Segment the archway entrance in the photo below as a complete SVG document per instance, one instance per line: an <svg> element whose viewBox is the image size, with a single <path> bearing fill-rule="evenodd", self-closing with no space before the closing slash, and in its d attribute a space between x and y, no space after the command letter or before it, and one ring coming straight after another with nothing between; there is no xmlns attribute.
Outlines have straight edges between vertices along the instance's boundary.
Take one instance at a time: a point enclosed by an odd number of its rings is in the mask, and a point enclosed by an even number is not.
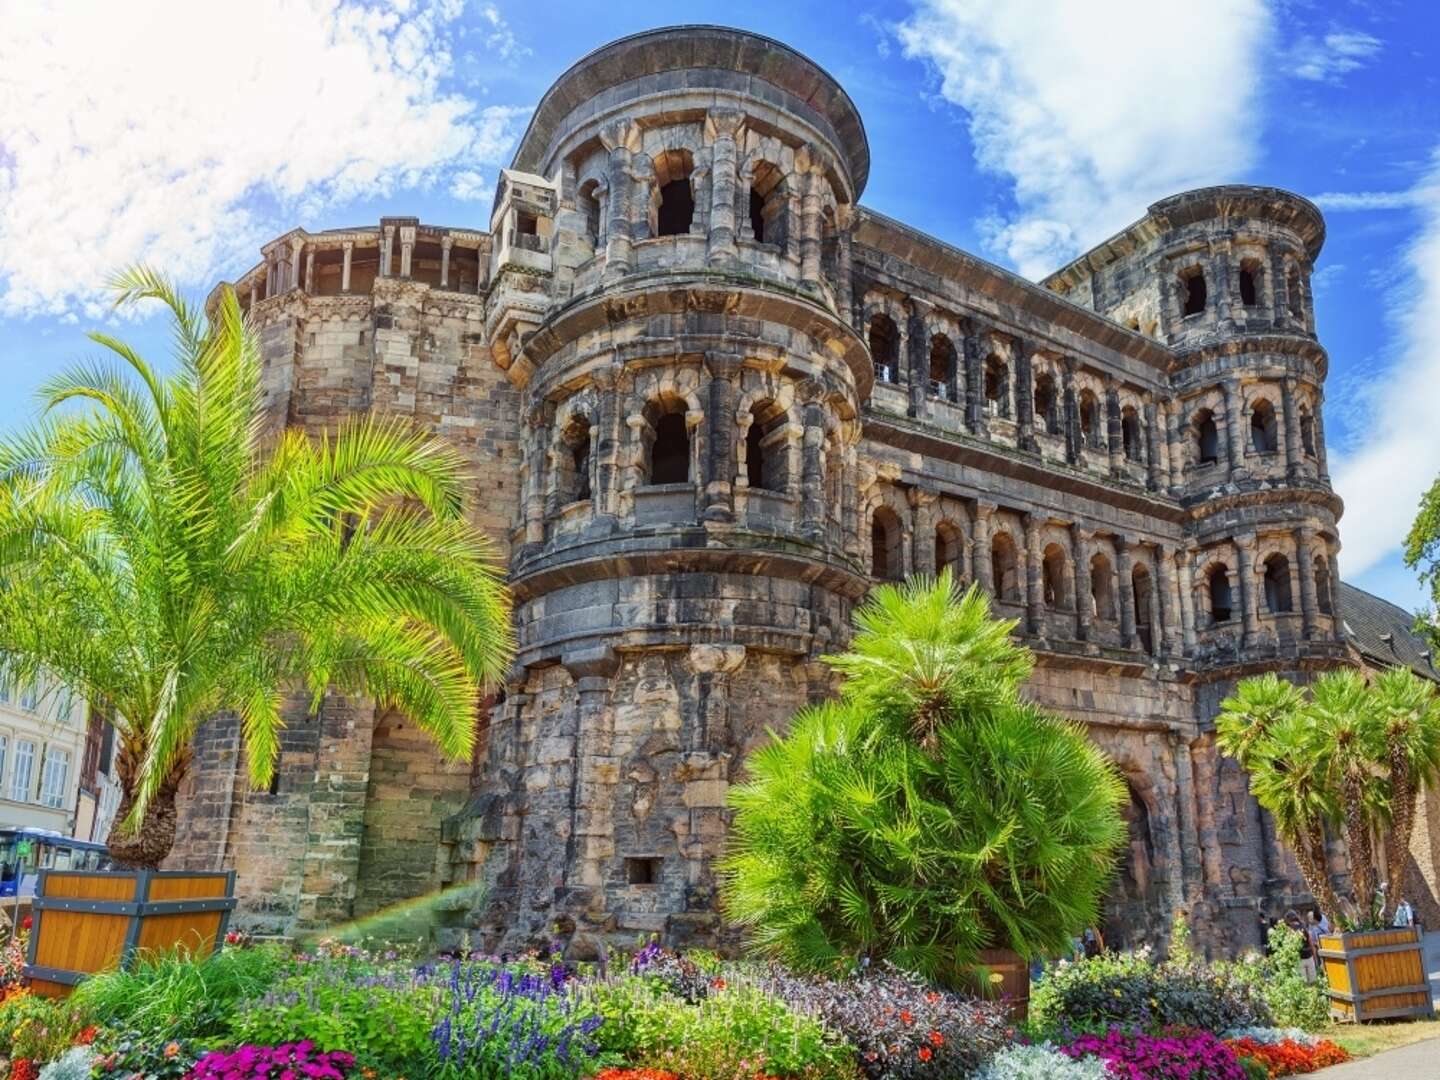
<svg viewBox="0 0 1440 1080"><path fill-rule="evenodd" d="M1113 951L1133 949L1165 939L1167 918L1164 882L1165 875L1148 807L1132 783L1127 780L1128 800L1122 810L1128 833L1126 847L1121 851L1120 865L1102 904L1102 931L1107 949Z"/></svg>

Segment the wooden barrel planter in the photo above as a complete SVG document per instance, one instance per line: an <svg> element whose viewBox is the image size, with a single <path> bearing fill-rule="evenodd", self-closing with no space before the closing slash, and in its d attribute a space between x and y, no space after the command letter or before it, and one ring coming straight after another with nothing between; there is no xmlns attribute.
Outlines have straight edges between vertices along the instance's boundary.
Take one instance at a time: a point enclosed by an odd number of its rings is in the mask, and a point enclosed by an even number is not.
<svg viewBox="0 0 1440 1080"><path fill-rule="evenodd" d="M1358 1022L1381 1018L1428 1017L1434 1013L1434 1001L1425 966L1420 931L1416 927L1322 934L1318 954L1328 986L1332 1017L1344 1021Z"/></svg>
<svg viewBox="0 0 1440 1080"><path fill-rule="evenodd" d="M184 945L197 957L208 956L223 939L234 905L234 872L148 871L41 871L33 906L33 921L25 971L33 991L46 997L64 997L89 974L120 967L127 968L140 950L161 951Z"/></svg>
<svg viewBox="0 0 1440 1080"><path fill-rule="evenodd" d="M1027 1019L1030 988L1030 975L1029 964L1016 952L1006 949L990 949L979 952L979 962L983 965L982 976L985 982L982 988L983 996L1003 1001L1012 1019L1016 1021Z"/></svg>

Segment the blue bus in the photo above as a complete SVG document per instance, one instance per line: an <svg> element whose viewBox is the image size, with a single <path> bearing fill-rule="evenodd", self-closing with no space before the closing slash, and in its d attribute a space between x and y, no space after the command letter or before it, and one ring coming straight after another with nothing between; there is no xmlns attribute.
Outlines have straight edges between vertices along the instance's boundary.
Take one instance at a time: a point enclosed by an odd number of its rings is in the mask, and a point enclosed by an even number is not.
<svg viewBox="0 0 1440 1080"><path fill-rule="evenodd" d="M114 866L105 845L71 838L50 830L31 828L0 827L0 897L30 898L34 896L40 870L109 870Z"/></svg>

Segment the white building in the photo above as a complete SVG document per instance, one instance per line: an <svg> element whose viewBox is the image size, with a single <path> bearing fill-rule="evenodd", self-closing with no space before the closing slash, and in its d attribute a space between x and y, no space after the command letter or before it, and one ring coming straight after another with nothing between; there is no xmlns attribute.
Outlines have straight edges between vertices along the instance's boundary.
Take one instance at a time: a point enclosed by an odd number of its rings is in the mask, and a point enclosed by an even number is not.
<svg viewBox="0 0 1440 1080"><path fill-rule="evenodd" d="M68 836L76 835L81 765L87 738L87 709L83 699L62 690L43 691L35 686L12 687L0 685L0 827L25 827L47 829ZM98 795L91 795L83 839L87 839L98 808Z"/></svg>

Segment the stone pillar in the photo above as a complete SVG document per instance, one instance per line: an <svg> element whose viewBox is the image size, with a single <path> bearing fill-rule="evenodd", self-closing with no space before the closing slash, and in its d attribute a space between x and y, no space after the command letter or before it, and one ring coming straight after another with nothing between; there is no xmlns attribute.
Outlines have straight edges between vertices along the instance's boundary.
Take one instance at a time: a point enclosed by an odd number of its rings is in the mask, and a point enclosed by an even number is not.
<svg viewBox="0 0 1440 1080"><path fill-rule="evenodd" d="M1196 630L1197 622L1194 604L1192 562L1191 551L1187 548L1181 548L1177 553L1179 602L1182 638L1186 655L1193 654L1196 643Z"/></svg>
<svg viewBox="0 0 1440 1080"><path fill-rule="evenodd" d="M1237 556L1237 572L1242 610L1242 646L1250 649L1256 644L1258 636L1258 619L1257 600L1253 569L1257 540L1255 533L1243 533L1235 537Z"/></svg>
<svg viewBox="0 0 1440 1080"><path fill-rule="evenodd" d="M1287 328L1289 324L1288 284L1285 272L1284 254L1278 245L1271 244L1269 252L1270 256L1270 270L1269 274L1272 322L1278 328Z"/></svg>
<svg viewBox="0 0 1440 1080"><path fill-rule="evenodd" d="M1330 479L1328 471L1328 455L1324 431L1323 410L1323 399L1317 390L1314 409L1314 437L1317 463L1320 479L1326 482Z"/></svg>
<svg viewBox="0 0 1440 1080"><path fill-rule="evenodd" d="M980 340L981 333L978 329L963 336L963 343L966 389L965 394L966 418L967 427L972 434L984 434L986 428L983 411L983 376L981 371Z"/></svg>
<svg viewBox="0 0 1440 1080"><path fill-rule="evenodd" d="M1157 588L1159 593L1161 633L1160 650L1162 656L1170 657L1179 654L1179 614L1177 607L1174 567L1174 551L1165 545L1156 545Z"/></svg>
<svg viewBox="0 0 1440 1080"><path fill-rule="evenodd" d="M314 294L314 282L315 272L314 268L315 258L315 254L312 249L306 253L304 287L307 294Z"/></svg>
<svg viewBox="0 0 1440 1080"><path fill-rule="evenodd" d="M1295 394L1296 382L1294 376L1287 376L1282 381L1282 419L1284 427L1284 447L1287 478L1294 480L1300 475L1304 459L1299 430L1299 417Z"/></svg>
<svg viewBox="0 0 1440 1080"><path fill-rule="evenodd" d="M1161 435L1157 405L1152 399L1144 403L1144 420L1146 427L1147 488L1152 491L1160 491L1164 488L1163 469L1161 451Z"/></svg>
<svg viewBox="0 0 1440 1080"><path fill-rule="evenodd" d="M736 379L742 366L741 354L711 350L706 355L706 366L710 376L708 409L709 431L709 463L705 480L705 502L702 519L712 521L734 521L733 483L736 471L735 433L736 429L735 402Z"/></svg>
<svg viewBox="0 0 1440 1080"><path fill-rule="evenodd" d="M710 219L707 246L707 264L714 265L733 263L738 254L736 242L737 192L737 140L745 115L737 109L710 109L706 116L706 135L711 145Z"/></svg>
<svg viewBox="0 0 1440 1080"><path fill-rule="evenodd" d="M929 336L924 316L932 309L930 305L920 300L912 300L906 324L906 356L910 379L908 416L928 416L929 374L929 358L928 354Z"/></svg>
<svg viewBox="0 0 1440 1080"><path fill-rule="evenodd" d="M795 169L802 179L800 240L801 282L803 286L816 287L820 285L821 267L821 192L824 181L822 152L816 147L807 145L795 154Z"/></svg>
<svg viewBox="0 0 1440 1080"><path fill-rule="evenodd" d="M562 654L562 664L574 680L576 707L556 714L540 743L552 782L551 789L569 804L562 877L558 883L566 915L593 909L592 898L602 893L615 850L611 795L619 763L613 756L613 679L619 663L615 653L605 646ZM561 808L531 803L531 809L560 828L564 822L551 816Z"/></svg>
<svg viewBox="0 0 1440 1080"><path fill-rule="evenodd" d="M1105 401L1109 466L1112 476L1122 476L1124 471L1123 436L1118 388L1112 383L1106 387Z"/></svg>
<svg viewBox="0 0 1440 1080"><path fill-rule="evenodd" d="M1238 267L1233 265L1234 253L1230 242L1224 242L1217 246L1212 263L1217 277L1217 313L1220 320L1234 330L1243 322L1244 306L1240 292Z"/></svg>
<svg viewBox="0 0 1440 1080"><path fill-rule="evenodd" d="M1114 541L1117 557L1118 594L1120 622L1120 637L1122 646L1128 649L1135 649L1139 647L1136 631L1136 612L1134 599L1133 572L1134 565L1132 548L1126 538L1116 535Z"/></svg>
<svg viewBox="0 0 1440 1080"><path fill-rule="evenodd" d="M1178 496L1184 489L1184 467L1185 449L1181 423L1181 414L1182 406L1178 400L1171 400L1165 411L1167 426L1167 438L1169 462L1169 481L1171 494Z"/></svg>
<svg viewBox="0 0 1440 1080"><path fill-rule="evenodd" d="M1018 339L1014 341L1015 392L1018 428L1018 440L1020 448L1032 452L1038 452L1039 448L1034 433L1035 424L1033 358L1023 341Z"/></svg>
<svg viewBox="0 0 1440 1080"><path fill-rule="evenodd" d="M342 245L343 256L342 261L342 269L341 292L346 293L350 292L352 259L354 245L353 241L345 241Z"/></svg>
<svg viewBox="0 0 1440 1080"><path fill-rule="evenodd" d="M253 315L257 299L257 288L256 279L252 277L249 286L249 312Z"/></svg>
<svg viewBox="0 0 1440 1080"><path fill-rule="evenodd" d="M400 274L401 279L410 279L412 271L412 257L416 234L416 226L400 226L401 253Z"/></svg>
<svg viewBox="0 0 1440 1080"><path fill-rule="evenodd" d="M1332 635L1334 640L1343 640L1342 621L1340 617L1339 598L1339 589L1340 581L1337 551L1332 548L1326 551L1326 556L1330 572L1330 600Z"/></svg>
<svg viewBox="0 0 1440 1080"><path fill-rule="evenodd" d="M448 277L450 257L453 241L450 236L446 235L441 238L441 255L440 288L448 288Z"/></svg>
<svg viewBox="0 0 1440 1080"><path fill-rule="evenodd" d="M292 289L298 287L301 281L301 257L304 246L303 242L296 240L291 246L291 258L287 282L287 286Z"/></svg>
<svg viewBox="0 0 1440 1080"><path fill-rule="evenodd" d="M843 317L848 317L853 303L852 260L852 241L853 213L847 205L837 209L836 259L837 289L836 305L839 312Z"/></svg>
<svg viewBox="0 0 1440 1080"><path fill-rule="evenodd" d="M1093 598L1090 567L1093 532L1074 524L1071 531L1074 568L1076 619L1076 636L1079 641L1089 640L1093 611Z"/></svg>
<svg viewBox="0 0 1440 1080"><path fill-rule="evenodd" d="M973 529L974 535L973 561L974 571L974 579L989 596L995 597L995 586L991 553L991 541L992 515L997 508L996 503L981 501L976 504Z"/></svg>
<svg viewBox="0 0 1440 1080"><path fill-rule="evenodd" d="M823 406L824 385L814 380L806 380L798 386L803 424L801 463L802 531L808 537L817 540L823 539L826 532L826 492L824 461L825 435Z"/></svg>
<svg viewBox="0 0 1440 1080"><path fill-rule="evenodd" d="M1225 379L1222 384L1226 422L1226 431L1231 480L1238 479L1245 475L1245 433L1243 419L1243 392L1239 378L1234 375Z"/></svg>
<svg viewBox="0 0 1440 1080"><path fill-rule="evenodd" d="M1034 512L1023 515L1023 524L1025 532L1025 554L1027 629L1029 633L1040 637L1044 628L1043 535L1044 519Z"/></svg>
<svg viewBox="0 0 1440 1080"><path fill-rule="evenodd" d="M632 157L639 140L639 131L633 121L621 120L602 128L599 137L608 154L607 185L610 191L607 207L605 263L603 279L613 281L631 270L632 240L631 210L633 195Z"/></svg>
<svg viewBox="0 0 1440 1080"><path fill-rule="evenodd" d="M390 267L393 249L395 229L394 225L385 225L383 229L383 236L380 253L380 262L378 272L379 277L390 277Z"/></svg>
<svg viewBox="0 0 1440 1080"><path fill-rule="evenodd" d="M624 451L624 437L628 430L625 424L622 398L624 392L623 367L617 363L595 368L590 377L597 391L597 432L592 444L595 457L595 486L592 496L593 514L598 518L613 519L616 515L622 464L619 457Z"/></svg>
<svg viewBox="0 0 1440 1080"><path fill-rule="evenodd" d="M1183 893L1186 904L1192 904L1203 895L1203 878L1200 857L1194 769L1189 746L1183 735L1174 735L1173 754L1175 762L1177 815L1179 822L1181 845Z"/></svg>
<svg viewBox="0 0 1440 1080"><path fill-rule="evenodd" d="M550 461L549 442L554 415L554 403L544 403L530 412L524 432L523 456L525 475L522 483L525 544L542 545L545 537L544 521L545 513L545 464Z"/></svg>
<svg viewBox="0 0 1440 1080"><path fill-rule="evenodd" d="M1077 464L1082 460L1082 441L1078 400L1074 385L1074 375L1076 368L1076 361L1071 357L1064 357L1062 365L1062 389L1064 412L1065 440L1068 463Z"/></svg>
<svg viewBox="0 0 1440 1080"><path fill-rule="evenodd" d="M1314 569L1314 558L1315 532L1312 526L1304 525L1295 531L1299 578L1299 588L1303 635L1307 640L1315 638L1318 625L1318 610Z"/></svg>

